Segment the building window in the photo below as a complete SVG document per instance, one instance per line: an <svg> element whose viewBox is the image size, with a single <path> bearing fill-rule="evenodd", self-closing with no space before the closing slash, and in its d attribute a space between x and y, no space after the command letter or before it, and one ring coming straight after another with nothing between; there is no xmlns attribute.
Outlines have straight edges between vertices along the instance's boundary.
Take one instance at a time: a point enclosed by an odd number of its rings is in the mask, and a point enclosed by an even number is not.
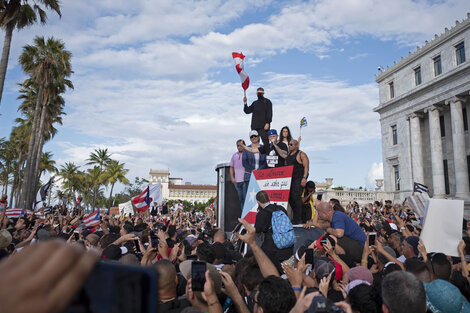
<svg viewBox="0 0 470 313"><path fill-rule="evenodd" d="M445 193L448 194L450 194L449 183L448 166L448 164L447 160L443 160L444 170L445 189Z"/></svg>
<svg viewBox="0 0 470 313"><path fill-rule="evenodd" d="M466 108L464 108L462 109L463 117L464 131L467 131L468 129L467 111Z"/></svg>
<svg viewBox="0 0 470 313"><path fill-rule="evenodd" d="M461 42L461 43L455 46L456 60L456 64L458 65L466 61L465 54L465 49L464 42Z"/></svg>
<svg viewBox="0 0 470 313"><path fill-rule="evenodd" d="M441 137L445 137L445 122L444 117L442 114L440 117L440 123Z"/></svg>
<svg viewBox="0 0 470 313"><path fill-rule="evenodd" d="M398 164L393 166L394 175L395 183L395 190L398 191L400 190L400 177L399 170L399 166Z"/></svg>
<svg viewBox="0 0 470 313"><path fill-rule="evenodd" d="M398 142L397 137L397 125L393 125L392 127L391 125L392 137L392 143L393 145L397 145Z"/></svg>
<svg viewBox="0 0 470 313"><path fill-rule="evenodd" d="M434 58L433 57L434 69L434 75L437 76L441 74L442 72L441 56L440 55Z"/></svg>
<svg viewBox="0 0 470 313"><path fill-rule="evenodd" d="M418 67L414 69L415 80L415 84L416 86L420 85L422 81L421 76L421 67Z"/></svg>
<svg viewBox="0 0 470 313"><path fill-rule="evenodd" d="M394 84L395 83L391 82L388 84L389 88L389 93L390 99L394 98L395 97L394 88Z"/></svg>

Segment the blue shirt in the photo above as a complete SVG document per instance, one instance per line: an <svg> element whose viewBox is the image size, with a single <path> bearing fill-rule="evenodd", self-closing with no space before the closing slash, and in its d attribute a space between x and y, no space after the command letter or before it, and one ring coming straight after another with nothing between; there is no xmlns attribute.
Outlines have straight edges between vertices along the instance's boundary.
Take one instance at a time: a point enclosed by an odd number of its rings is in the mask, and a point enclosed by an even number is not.
<svg viewBox="0 0 470 313"><path fill-rule="evenodd" d="M366 240L366 236L364 232L355 221L348 216L344 212L335 211L333 215L331 223L331 227L337 229L344 229L344 236L346 236L361 243L361 245L364 245Z"/></svg>

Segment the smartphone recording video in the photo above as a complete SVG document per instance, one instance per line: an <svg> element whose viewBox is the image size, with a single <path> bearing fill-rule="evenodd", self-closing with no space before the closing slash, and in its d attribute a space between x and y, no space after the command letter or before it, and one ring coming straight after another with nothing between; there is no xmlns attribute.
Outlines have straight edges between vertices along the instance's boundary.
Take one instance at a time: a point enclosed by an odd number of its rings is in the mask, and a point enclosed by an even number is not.
<svg viewBox="0 0 470 313"><path fill-rule="evenodd" d="M80 290L64 312L65 313L97 313L112 312L116 313L135 312L156 312L158 302L157 279L157 270L149 267L132 266L108 262L99 262L87 278Z"/></svg>
<svg viewBox="0 0 470 313"><path fill-rule="evenodd" d="M313 249L306 249L305 252L305 263L308 264L312 264L313 266L314 262L314 253Z"/></svg>
<svg viewBox="0 0 470 313"><path fill-rule="evenodd" d="M203 291L204 289L205 280L206 264L205 262L195 261L193 261L191 265L192 290L195 291Z"/></svg>
<svg viewBox="0 0 470 313"><path fill-rule="evenodd" d="M376 232L373 232L369 233L369 246L371 246L375 245L377 236L377 233Z"/></svg>

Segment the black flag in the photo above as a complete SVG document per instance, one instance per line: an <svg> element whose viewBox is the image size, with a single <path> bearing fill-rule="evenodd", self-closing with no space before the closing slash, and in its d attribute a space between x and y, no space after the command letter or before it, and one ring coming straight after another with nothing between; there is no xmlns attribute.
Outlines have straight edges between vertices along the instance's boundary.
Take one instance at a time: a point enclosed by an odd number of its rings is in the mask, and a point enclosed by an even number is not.
<svg viewBox="0 0 470 313"><path fill-rule="evenodd" d="M42 201L43 203L46 199L47 194L51 186L54 181L54 177L51 177L49 181L39 189L37 193L35 202L33 208L35 210L39 210L42 206Z"/></svg>
<svg viewBox="0 0 470 313"><path fill-rule="evenodd" d="M422 184L415 182L414 181L414 186L413 191L416 192L423 193L427 193L428 191L428 187Z"/></svg>

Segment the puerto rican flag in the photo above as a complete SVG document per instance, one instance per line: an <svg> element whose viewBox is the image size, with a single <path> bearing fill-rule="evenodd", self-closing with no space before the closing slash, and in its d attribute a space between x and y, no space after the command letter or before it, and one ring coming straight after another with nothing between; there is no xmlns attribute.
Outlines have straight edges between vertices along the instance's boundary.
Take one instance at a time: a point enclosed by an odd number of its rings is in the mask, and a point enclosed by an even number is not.
<svg viewBox="0 0 470 313"><path fill-rule="evenodd" d="M149 208L151 203L156 202L159 206L162 203L161 184L151 184L144 189L141 194L131 199L132 202L136 208L137 213L146 212Z"/></svg>
<svg viewBox="0 0 470 313"><path fill-rule="evenodd" d="M28 214L28 215L32 214L32 211L28 210L24 210L24 208L8 208L10 209L6 209L5 215L9 218L18 218L23 215Z"/></svg>
<svg viewBox="0 0 470 313"><path fill-rule="evenodd" d="M100 213L98 208L97 210L92 213L89 214L84 216L83 221L85 223L86 227L94 227L100 224Z"/></svg>
<svg viewBox="0 0 470 313"><path fill-rule="evenodd" d="M233 51L232 56L236 65L236 70L240 77L243 89L246 90L248 89L250 80L248 75L244 70L244 60L245 56L242 53L234 52Z"/></svg>
<svg viewBox="0 0 470 313"><path fill-rule="evenodd" d="M244 219L251 224L255 223L258 206L256 198L257 193L262 190L267 192L271 203L275 203L282 206L287 209L292 175L293 166L285 166L283 167L279 167L253 171L250 178L248 189L243 208L242 217Z"/></svg>

